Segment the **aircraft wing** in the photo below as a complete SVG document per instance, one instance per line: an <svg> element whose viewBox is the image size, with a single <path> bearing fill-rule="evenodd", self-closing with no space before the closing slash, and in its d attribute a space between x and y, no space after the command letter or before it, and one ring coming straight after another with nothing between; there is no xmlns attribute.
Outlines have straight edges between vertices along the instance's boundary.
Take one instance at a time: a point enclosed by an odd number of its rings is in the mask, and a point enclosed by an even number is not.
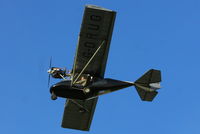
<svg viewBox="0 0 200 134"><path fill-rule="evenodd" d="M81 74L89 74L94 77L99 77L103 78L105 70L110 44L113 29L115 18L116 12L103 8L90 5L85 7L82 25L81 26L81 30L79 36L77 48L73 67L72 72L72 85L76 81ZM88 131L92 120L96 105L98 98L95 98L90 100L85 101L77 100L67 100L65 108L63 118L62 127ZM84 112L80 112L80 108L83 106L88 110ZM82 104L79 106L77 105Z"/></svg>
<svg viewBox="0 0 200 134"><path fill-rule="evenodd" d="M77 130L89 131L91 123L95 109L98 98L96 98L89 100L85 101L77 100L67 100L66 105L65 103L65 108L63 116L62 127L64 128L79 129ZM81 108L83 107L86 109L85 111Z"/></svg>
<svg viewBox="0 0 200 134"><path fill-rule="evenodd" d="M74 82L80 73L85 74L89 74L94 77L104 77L104 75L107 59L108 54L110 45L113 28L115 19L116 12L103 8L90 5L89 5L85 7L85 9L84 14L78 41L76 53L73 67L72 72L72 81Z"/></svg>

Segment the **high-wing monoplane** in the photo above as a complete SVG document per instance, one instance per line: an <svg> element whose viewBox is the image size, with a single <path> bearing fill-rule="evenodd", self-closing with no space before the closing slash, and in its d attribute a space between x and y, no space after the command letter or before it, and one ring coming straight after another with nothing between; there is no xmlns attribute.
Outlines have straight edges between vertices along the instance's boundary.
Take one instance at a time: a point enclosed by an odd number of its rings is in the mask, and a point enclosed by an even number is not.
<svg viewBox="0 0 200 134"><path fill-rule="evenodd" d="M138 93L140 97L143 101L152 101L158 92L156 90L160 88L161 77L161 73L159 70L151 69L148 71L140 78L134 82L130 82L112 79L110 78L104 78L104 76L108 54L115 20L116 12L111 10L91 5L87 5L84 12L82 25L81 26L75 58L72 70L68 71L64 68L50 67L48 71L50 77L64 79L50 87L51 98L56 101L57 97L67 98L62 123L62 127L88 131L90 127L93 116L97 102L99 96L105 94L119 90L131 86L135 86Z"/></svg>

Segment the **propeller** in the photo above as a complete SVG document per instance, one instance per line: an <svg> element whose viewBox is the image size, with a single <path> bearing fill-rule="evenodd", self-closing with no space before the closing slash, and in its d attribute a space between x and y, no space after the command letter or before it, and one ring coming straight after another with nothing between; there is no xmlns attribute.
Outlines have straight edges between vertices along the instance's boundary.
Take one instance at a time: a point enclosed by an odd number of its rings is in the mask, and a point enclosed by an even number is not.
<svg viewBox="0 0 200 134"><path fill-rule="evenodd" d="M50 57L50 59L49 68L47 72L49 73L48 78L48 86L49 88L50 81L51 75L50 77L50 72L52 68L52 57Z"/></svg>

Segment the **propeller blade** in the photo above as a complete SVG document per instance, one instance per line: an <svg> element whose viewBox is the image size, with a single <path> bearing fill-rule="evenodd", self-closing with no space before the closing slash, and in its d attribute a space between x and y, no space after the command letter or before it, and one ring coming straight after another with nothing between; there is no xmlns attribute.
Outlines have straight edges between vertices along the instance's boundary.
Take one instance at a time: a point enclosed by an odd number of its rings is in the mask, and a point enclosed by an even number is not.
<svg viewBox="0 0 200 134"><path fill-rule="evenodd" d="M48 80L48 86L49 88L50 80L50 75L49 73Z"/></svg>
<svg viewBox="0 0 200 134"><path fill-rule="evenodd" d="M52 57L51 55L50 60L49 69L51 69L52 63Z"/></svg>
<svg viewBox="0 0 200 134"><path fill-rule="evenodd" d="M49 73L48 78L48 88L50 83L51 77L49 71L50 69L51 71L52 65L52 55L50 58L49 68L47 72Z"/></svg>

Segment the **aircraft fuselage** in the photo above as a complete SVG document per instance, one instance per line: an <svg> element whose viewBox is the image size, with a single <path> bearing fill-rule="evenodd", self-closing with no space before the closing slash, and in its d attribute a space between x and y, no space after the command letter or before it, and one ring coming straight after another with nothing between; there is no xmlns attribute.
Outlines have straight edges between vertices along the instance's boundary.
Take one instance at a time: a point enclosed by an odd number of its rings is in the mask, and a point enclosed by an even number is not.
<svg viewBox="0 0 200 134"><path fill-rule="evenodd" d="M57 83L50 88L50 92L51 94L53 93L57 96L59 97L71 99L86 100L96 97L100 95L105 94L111 92L134 85L134 83L130 82L121 81L107 78L103 79L100 79L95 81L88 84L88 86L74 85L72 87L71 82L71 80L65 80Z"/></svg>

